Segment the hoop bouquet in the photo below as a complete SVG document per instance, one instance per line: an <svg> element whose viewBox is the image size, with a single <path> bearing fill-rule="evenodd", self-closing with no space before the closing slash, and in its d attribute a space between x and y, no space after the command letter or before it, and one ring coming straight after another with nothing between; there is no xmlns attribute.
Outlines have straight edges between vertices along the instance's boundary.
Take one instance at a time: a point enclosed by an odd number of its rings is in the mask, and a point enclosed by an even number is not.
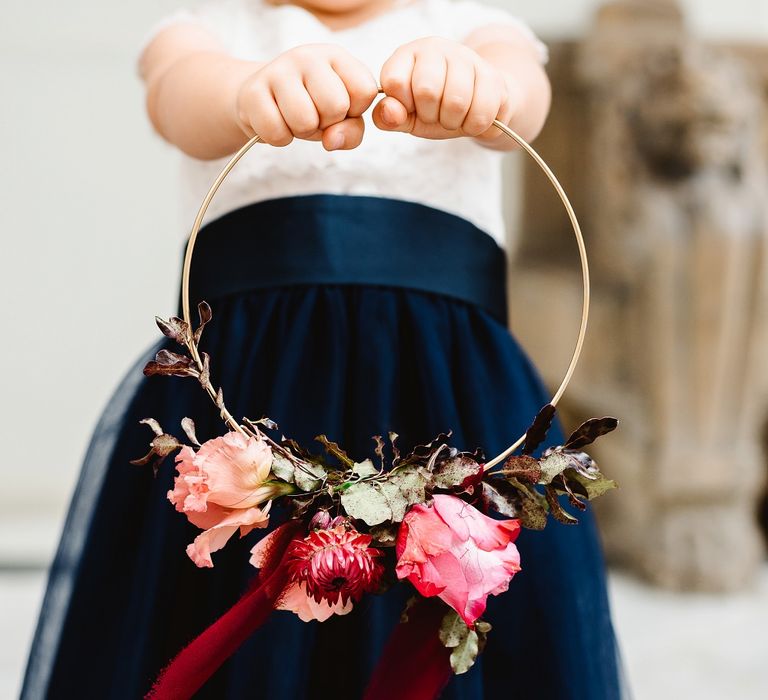
<svg viewBox="0 0 768 700"><path fill-rule="evenodd" d="M554 419L556 409L577 364L586 331L589 302L589 274L580 227L564 190L539 155L517 134L498 121L494 124L532 156L549 178L568 212L579 245L584 285L584 302L579 337L564 380L552 399L534 418L526 433L502 453L487 461L481 450L461 451L452 446L450 431L410 450L401 450L396 433L372 437L371 455L351 455L326 435L318 435L315 449L283 436L271 417L234 418L226 406L224 392L211 383L211 358L199 348L205 326L213 320L210 306L203 300L197 306L199 320L193 325L190 312L189 279L192 253L205 211L225 176L260 137L254 137L229 161L205 197L189 238L182 279L182 318L157 319L159 330L179 348L161 350L143 373L196 379L215 404L228 430L222 435L200 442L192 418L182 420L183 441L149 417L143 421L154 433L149 452L133 463L158 468L167 457L175 455L176 478L167 499L202 532L187 546L187 554L198 567L213 567L216 553L234 536L277 525L250 550L255 579L242 598L179 654L161 674L148 697L156 698L189 698L274 610L289 610L307 623L349 613L365 596L380 593L395 585L409 585L413 593L365 691L367 700L435 697L453 674L470 670L492 627L483 617L488 597L505 593L512 578L526 568L514 543L522 529L542 530L550 517L569 525L578 521L560 502L564 498L577 510L585 510L586 502L615 487L583 449L618 425L614 417L588 419L561 445L538 452Z"/></svg>

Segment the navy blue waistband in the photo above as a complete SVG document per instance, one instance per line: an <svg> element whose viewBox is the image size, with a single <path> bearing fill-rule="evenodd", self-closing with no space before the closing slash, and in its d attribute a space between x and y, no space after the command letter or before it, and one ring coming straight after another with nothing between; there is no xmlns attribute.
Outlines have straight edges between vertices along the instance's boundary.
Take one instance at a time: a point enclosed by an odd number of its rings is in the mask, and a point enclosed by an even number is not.
<svg viewBox="0 0 768 700"><path fill-rule="evenodd" d="M193 304L251 290L296 285L365 285L398 287L438 294L475 304L506 324L506 262L504 252L490 236L460 217L420 204L375 197L332 195L309 195L283 198L255 203L231 212L205 225L201 230L193 256L191 274L191 300Z"/></svg>

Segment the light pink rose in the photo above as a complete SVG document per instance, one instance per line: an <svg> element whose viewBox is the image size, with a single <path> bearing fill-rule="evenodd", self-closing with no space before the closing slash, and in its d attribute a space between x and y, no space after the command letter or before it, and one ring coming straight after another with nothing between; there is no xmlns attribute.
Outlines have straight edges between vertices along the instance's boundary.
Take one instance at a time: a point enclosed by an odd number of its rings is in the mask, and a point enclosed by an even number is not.
<svg viewBox="0 0 768 700"><path fill-rule="evenodd" d="M269 477L272 460L272 451L264 441L234 432L230 432L225 435L205 442L197 452L185 446L176 457L177 476L174 483L174 489L168 492L168 497L179 512L185 513L190 522L204 530L187 548L187 553L198 567L212 567L211 553L221 549L239 528L242 537L255 528L266 527L269 519L270 500L280 493L279 485L266 483Z"/></svg>
<svg viewBox="0 0 768 700"><path fill-rule="evenodd" d="M399 579L408 579L424 597L437 596L455 610L470 627L484 613L488 595L496 595L507 590L509 582L520 569L519 553L513 543L521 528L517 520L493 520L454 495L434 495L432 505L415 505L407 513L399 530L396 548L397 558L396 573Z"/></svg>

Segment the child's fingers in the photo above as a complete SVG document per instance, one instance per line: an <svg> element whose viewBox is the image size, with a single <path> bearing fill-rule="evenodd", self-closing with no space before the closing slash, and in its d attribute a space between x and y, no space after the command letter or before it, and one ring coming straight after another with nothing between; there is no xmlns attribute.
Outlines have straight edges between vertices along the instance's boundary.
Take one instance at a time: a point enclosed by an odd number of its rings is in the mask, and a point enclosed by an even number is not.
<svg viewBox="0 0 768 700"><path fill-rule="evenodd" d="M367 110L378 94L378 90L375 78L363 63L344 55L343 59L335 59L331 63L333 69L343 82L349 97L349 106L347 114L351 117L359 117Z"/></svg>
<svg viewBox="0 0 768 700"><path fill-rule="evenodd" d="M415 54L406 48L400 48L383 65L380 76L382 88L385 94L394 98L404 105L407 112L415 112L415 104L412 92L412 75L415 62Z"/></svg>
<svg viewBox="0 0 768 700"><path fill-rule="evenodd" d="M293 134L284 119L270 90L265 86L250 88L242 98L241 111L241 120L255 133L259 135L264 142L274 146L287 146L293 139Z"/></svg>
<svg viewBox="0 0 768 700"><path fill-rule="evenodd" d="M411 89L415 105L415 110L419 120L425 124L437 124L439 120L440 105L445 86L447 67L446 57L436 52L425 52L416 55L411 81Z"/></svg>
<svg viewBox="0 0 768 700"><path fill-rule="evenodd" d="M412 130L415 119L415 112L409 113L406 108L399 100L392 96L387 95L381 100L377 104L374 108L372 117L374 123L377 128L388 131L400 131L409 132Z"/></svg>
<svg viewBox="0 0 768 700"><path fill-rule="evenodd" d="M475 84L475 67L470 61L462 60L449 60L448 64L444 90L439 111L439 123L448 130L457 130L462 126L468 114L472 103Z"/></svg>
<svg viewBox="0 0 768 700"><path fill-rule="evenodd" d="M308 138L320 129L321 119L318 110L303 83L298 80L275 80L272 84L275 99L286 124L294 136L304 139Z"/></svg>
<svg viewBox="0 0 768 700"><path fill-rule="evenodd" d="M330 151L337 150L349 150L358 147L362 141L364 133L364 122L362 117L350 117L325 129L322 135L322 142L325 149Z"/></svg>
<svg viewBox="0 0 768 700"><path fill-rule="evenodd" d="M479 136L490 129L500 110L503 91L500 85L500 77L487 65L479 62L475 67L475 76L474 93L471 105L461 127L466 135L474 137Z"/></svg>
<svg viewBox="0 0 768 700"><path fill-rule="evenodd" d="M323 130L336 123L340 122L345 119L350 108L350 98L345 85L341 78L331 67L329 63L320 63L306 71L304 81L307 90L319 114L319 128Z"/></svg>

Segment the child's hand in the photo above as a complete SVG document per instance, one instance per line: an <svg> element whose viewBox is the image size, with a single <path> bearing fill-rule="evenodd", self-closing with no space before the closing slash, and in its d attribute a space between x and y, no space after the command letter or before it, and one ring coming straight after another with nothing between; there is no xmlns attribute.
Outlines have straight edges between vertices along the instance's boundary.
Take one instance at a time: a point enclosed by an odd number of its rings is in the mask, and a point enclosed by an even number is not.
<svg viewBox="0 0 768 700"><path fill-rule="evenodd" d="M407 132L423 138L437 139L467 136L490 140L496 139L499 133L491 124L496 117L507 124L515 107L510 95L510 88L502 73L472 49L460 43L437 37L415 40L399 48L384 64L381 74L381 85L387 96L376 105L373 115L375 125L383 130Z"/></svg>
<svg viewBox="0 0 768 700"><path fill-rule="evenodd" d="M257 132L265 142L277 146L285 146L295 138L321 141L327 150L352 149L361 144L364 128L362 116L377 95L377 85L374 77L362 63L338 46L317 44L300 46L284 53L265 65L242 83L237 96L237 116L239 125L250 136Z"/></svg>

